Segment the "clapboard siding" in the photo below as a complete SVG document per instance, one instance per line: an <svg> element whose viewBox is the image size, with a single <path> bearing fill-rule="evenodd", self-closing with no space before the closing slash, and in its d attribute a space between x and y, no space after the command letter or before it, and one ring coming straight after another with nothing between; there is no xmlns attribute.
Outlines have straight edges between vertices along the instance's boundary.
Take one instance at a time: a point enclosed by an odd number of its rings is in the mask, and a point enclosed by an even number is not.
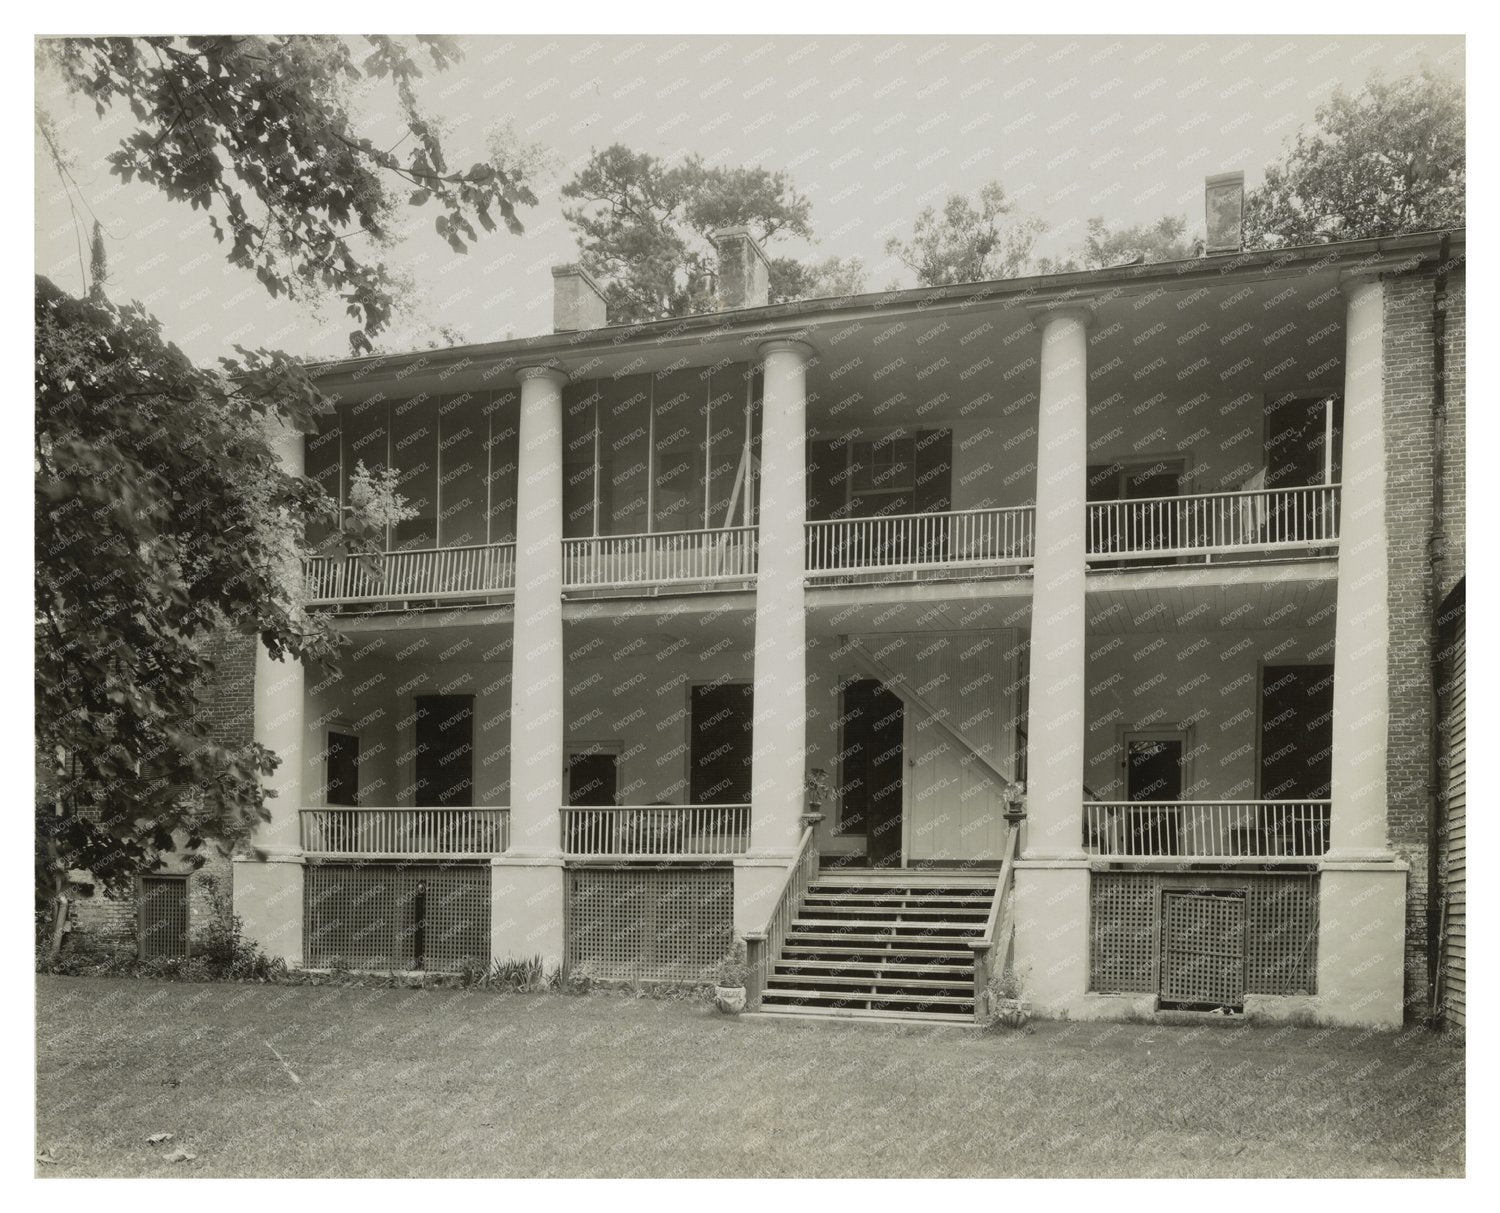
<svg viewBox="0 0 1500 1213"><path fill-rule="evenodd" d="M1450 651L1446 721L1447 743L1445 748L1446 784L1444 891L1446 906L1446 925L1443 943L1444 985L1444 1010L1447 1021L1455 1027L1465 1027L1466 905L1466 718L1465 623L1460 613Z"/></svg>

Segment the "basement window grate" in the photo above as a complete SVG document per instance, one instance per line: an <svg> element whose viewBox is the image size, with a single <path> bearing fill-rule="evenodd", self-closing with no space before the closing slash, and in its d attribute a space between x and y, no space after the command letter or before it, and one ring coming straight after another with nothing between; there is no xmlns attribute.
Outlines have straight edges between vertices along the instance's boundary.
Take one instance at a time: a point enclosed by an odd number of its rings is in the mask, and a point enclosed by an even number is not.
<svg viewBox="0 0 1500 1213"><path fill-rule="evenodd" d="M1090 899L1090 990L1102 993L1157 993L1162 991L1163 902L1165 893L1209 895L1235 892L1243 895L1244 935L1244 993L1274 995L1315 994L1318 882L1317 873L1233 873L1093 872Z"/></svg>
<svg viewBox="0 0 1500 1213"><path fill-rule="evenodd" d="M186 876L146 876L140 882L139 923L139 952L142 959L185 957L189 951L188 882Z"/></svg>
<svg viewBox="0 0 1500 1213"><path fill-rule="evenodd" d="M304 961L309 967L394 971L458 972L467 966L490 964L491 912L491 869L488 865L390 864L309 864L304 879Z"/></svg>
<svg viewBox="0 0 1500 1213"><path fill-rule="evenodd" d="M733 870L723 867L657 869L582 867L569 870L565 962L570 975L604 979L696 982L710 980L733 939Z"/></svg>

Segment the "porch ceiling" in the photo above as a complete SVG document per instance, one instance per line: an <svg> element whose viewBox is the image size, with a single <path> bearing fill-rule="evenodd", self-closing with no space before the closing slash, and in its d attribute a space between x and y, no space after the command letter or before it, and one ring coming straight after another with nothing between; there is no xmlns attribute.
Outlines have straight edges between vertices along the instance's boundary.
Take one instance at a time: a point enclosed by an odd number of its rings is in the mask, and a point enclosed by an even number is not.
<svg viewBox="0 0 1500 1213"><path fill-rule="evenodd" d="M1322 559L1270 566L1176 566L1161 569L1090 571L1087 596L1089 631L1098 634L1189 631L1215 632L1326 627L1331 636L1336 602L1337 560Z"/></svg>

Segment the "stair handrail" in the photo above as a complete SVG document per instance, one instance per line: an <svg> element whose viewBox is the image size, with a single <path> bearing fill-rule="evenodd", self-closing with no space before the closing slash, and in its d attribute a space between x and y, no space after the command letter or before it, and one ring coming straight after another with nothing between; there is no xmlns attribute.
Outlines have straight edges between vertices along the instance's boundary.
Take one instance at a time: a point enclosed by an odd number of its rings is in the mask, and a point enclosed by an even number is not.
<svg viewBox="0 0 1500 1213"><path fill-rule="evenodd" d="M987 1014L987 988L994 973L997 959L1002 971L1009 951L1014 932L1014 913L1009 904L1013 885L1015 859L1020 828L1013 824L1008 831L995 892L982 935L968 942L974 953L974 1013L976 1022L983 1023Z"/></svg>
<svg viewBox="0 0 1500 1213"><path fill-rule="evenodd" d="M789 864L779 894L762 931L745 932L747 975L747 1007L759 1008L761 993L766 984L770 967L780 955L791 919L818 870L819 852L813 841L821 815L806 815L804 819L804 828L796 850Z"/></svg>

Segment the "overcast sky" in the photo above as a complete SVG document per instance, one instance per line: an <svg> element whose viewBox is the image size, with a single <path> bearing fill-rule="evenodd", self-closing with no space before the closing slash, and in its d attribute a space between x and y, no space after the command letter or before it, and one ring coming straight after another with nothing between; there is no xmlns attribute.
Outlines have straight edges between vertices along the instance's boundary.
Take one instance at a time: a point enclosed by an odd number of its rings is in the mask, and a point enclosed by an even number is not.
<svg viewBox="0 0 1500 1213"><path fill-rule="evenodd" d="M508 119L521 139L546 146L554 166L535 186L540 205L523 213L525 236L496 232L459 257L432 230L432 209L410 210L409 234L387 257L417 281L416 329L385 334L380 348L409 348L448 324L474 342L535 333L550 328L550 266L577 258L573 237L561 215L558 188L595 149L617 142L667 158L695 150L712 162L786 169L812 201L817 248L782 242L773 251L863 258L871 290L912 279L883 253L887 236L907 234L917 211L998 178L1019 207L1050 225L1038 252L1059 252L1076 244L1090 215L1124 225L1174 213L1201 230L1203 176L1243 168L1253 189L1286 140L1340 84L1356 91L1374 70L1395 77L1429 66L1462 79L1464 40L1451 37L1108 37L858 37L846 39L692 37L468 38L462 63L425 81L425 101L447 126L450 163L482 160L488 131ZM337 304L320 312L269 299L251 274L231 267L198 218L145 185L120 186L103 164L128 124L128 115L102 120L43 73L37 103L59 123L82 195L79 228L38 141L36 267L68 290L80 291L91 209L107 230L112 297L143 299L190 356L206 362L236 342L322 356L344 355L351 323ZM379 94L371 129L388 130L389 99Z"/></svg>

